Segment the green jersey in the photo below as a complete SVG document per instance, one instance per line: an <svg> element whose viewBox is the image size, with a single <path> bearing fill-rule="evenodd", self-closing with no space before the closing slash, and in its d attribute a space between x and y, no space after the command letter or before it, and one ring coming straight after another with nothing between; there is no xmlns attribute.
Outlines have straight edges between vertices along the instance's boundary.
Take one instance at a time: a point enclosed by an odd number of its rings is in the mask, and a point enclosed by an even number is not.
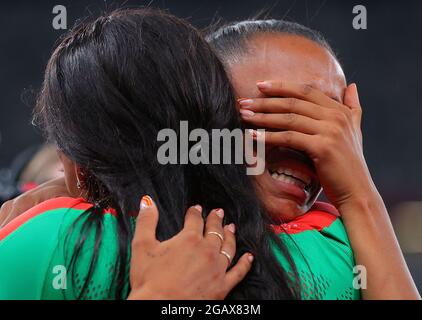
<svg viewBox="0 0 422 320"><path fill-rule="evenodd" d="M90 216L85 211L93 206L81 199L63 197L49 200L38 205L16 218L0 230L0 299L78 299L109 299L114 296L115 282L114 275L119 253L117 217L115 211L111 210L103 212L101 241L97 242L94 228L83 230L84 223ZM327 212L319 211L312 211L287 224L274 227L274 231L282 238L291 254L299 274L302 287L302 295L304 299L358 299L360 295L358 290L352 288L354 259L344 227L339 217ZM78 254L78 259L72 261L77 245L84 237L84 243ZM282 267L289 268L283 255L275 251ZM91 262L95 252L98 256L94 269L90 270ZM126 278L125 293L129 293L129 269ZM87 287L82 289L88 274L92 274Z"/></svg>

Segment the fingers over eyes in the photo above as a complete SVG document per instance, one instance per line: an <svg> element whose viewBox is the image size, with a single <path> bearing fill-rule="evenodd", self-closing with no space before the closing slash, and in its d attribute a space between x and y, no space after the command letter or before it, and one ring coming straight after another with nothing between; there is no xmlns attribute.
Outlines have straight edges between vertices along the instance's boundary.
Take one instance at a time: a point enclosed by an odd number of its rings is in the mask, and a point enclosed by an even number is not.
<svg viewBox="0 0 422 320"><path fill-rule="evenodd" d="M309 117L318 120L323 118L324 114L324 108L316 104L303 100L295 98L257 98L255 99L248 99L240 100L239 103L241 110L248 110L257 113L278 113L282 114L287 113L294 113Z"/></svg>
<svg viewBox="0 0 422 320"><path fill-rule="evenodd" d="M247 117L242 116L243 120L257 127L263 128L267 128L287 130L292 130L300 132L307 134L315 134L319 132L322 124L320 120L316 120L311 118L293 113L279 114L255 113L254 115Z"/></svg>
<svg viewBox="0 0 422 320"><path fill-rule="evenodd" d="M325 107L338 107L340 104L333 99L328 96L321 91L314 88L308 84L301 84L284 81L275 80L268 80L268 81L257 82L258 89L267 95L271 96L292 97L301 99L317 104L321 105Z"/></svg>

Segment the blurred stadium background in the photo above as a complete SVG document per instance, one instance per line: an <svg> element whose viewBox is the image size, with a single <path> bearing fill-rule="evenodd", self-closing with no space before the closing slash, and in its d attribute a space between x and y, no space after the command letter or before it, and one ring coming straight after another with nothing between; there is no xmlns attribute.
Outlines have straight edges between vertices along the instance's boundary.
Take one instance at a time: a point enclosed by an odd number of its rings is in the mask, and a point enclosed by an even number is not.
<svg viewBox="0 0 422 320"><path fill-rule="evenodd" d="M422 1L346 1L324 0L225 0L119 1L98 0L28 1L0 2L0 5L0 179L7 180L11 164L18 154L30 147L38 144L43 140L39 134L30 124L33 92L40 87L43 71L54 43L65 31L52 29L52 10L55 5L64 5L67 9L69 28L79 18L105 10L116 8L122 5L149 5L168 9L172 13L188 19L197 27L205 27L220 18L224 21L241 20L255 15L263 10L272 18L284 18L302 23L323 33L338 53L349 81L355 82L359 85L364 114L363 126L365 154L374 179L388 206L401 245L418 287L422 291L422 138L421 130L422 108L419 95L422 91L422 42L420 34L422 27ZM352 7L358 4L366 5L368 13L368 30L354 30L352 26Z"/></svg>

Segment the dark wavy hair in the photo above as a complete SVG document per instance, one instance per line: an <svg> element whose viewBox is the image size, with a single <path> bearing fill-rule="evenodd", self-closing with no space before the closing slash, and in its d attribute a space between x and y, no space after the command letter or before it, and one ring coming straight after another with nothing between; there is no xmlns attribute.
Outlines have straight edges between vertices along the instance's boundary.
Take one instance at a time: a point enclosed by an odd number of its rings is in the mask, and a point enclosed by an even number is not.
<svg viewBox="0 0 422 320"><path fill-rule="evenodd" d="M222 64L198 31L185 21L164 12L153 9L122 9L100 17L94 21L81 23L68 33L55 49L47 65L44 82L35 108L35 123L42 126L48 138L87 173L88 200L96 205L88 213L85 229L96 228L96 248L101 242L102 215L98 212L109 206L117 210L119 249L119 255L114 274L116 289L111 298L124 298L128 277L127 272L130 247L133 231L129 219L130 212L138 211L140 195L148 194L155 200L161 213L156 236L161 240L168 239L182 230L186 210L191 205L201 203L205 212L220 207L225 209L225 223L233 223L238 227L236 236L238 248L234 262L245 252L252 252L255 257L252 269L243 281L229 293L228 299L294 299L300 296L296 278L282 269L274 253L273 245L292 263L286 247L271 230L269 218L259 203L250 179L245 173L246 166L237 164L217 165L190 164L160 165L157 159L157 151L161 144L157 142L157 133L165 127L179 132L180 121L188 120L190 129L203 128L209 132L213 129L229 129L242 128L236 108L233 90ZM84 290L89 282L97 260L95 251L89 274L85 281ZM77 257L84 240L83 234L79 246L74 252Z"/></svg>

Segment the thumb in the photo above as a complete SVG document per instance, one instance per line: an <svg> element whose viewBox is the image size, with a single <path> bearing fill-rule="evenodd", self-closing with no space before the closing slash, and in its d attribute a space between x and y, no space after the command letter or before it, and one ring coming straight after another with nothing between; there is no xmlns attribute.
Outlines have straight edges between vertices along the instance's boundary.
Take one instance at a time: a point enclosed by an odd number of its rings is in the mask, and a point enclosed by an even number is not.
<svg viewBox="0 0 422 320"><path fill-rule="evenodd" d="M152 198L147 195L142 197L140 204L140 208L136 224L136 228L133 241L143 246L149 246L158 243L158 241L156 238L156 230L158 223L159 215L158 210Z"/></svg>

